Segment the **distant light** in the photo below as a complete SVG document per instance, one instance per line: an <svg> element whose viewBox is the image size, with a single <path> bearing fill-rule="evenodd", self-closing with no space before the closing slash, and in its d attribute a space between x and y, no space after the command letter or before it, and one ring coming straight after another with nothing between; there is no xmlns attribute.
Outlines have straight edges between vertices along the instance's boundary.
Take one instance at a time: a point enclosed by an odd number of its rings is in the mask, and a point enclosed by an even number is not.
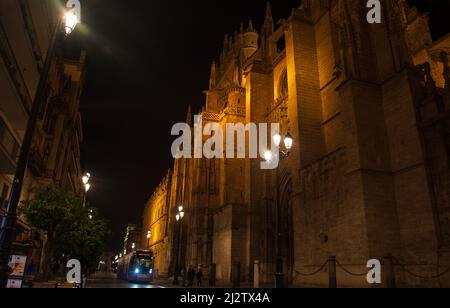
<svg viewBox="0 0 450 308"><path fill-rule="evenodd" d="M136 273L134 274L139 274L140 272L139 268L136 268L134 272Z"/></svg>
<svg viewBox="0 0 450 308"><path fill-rule="evenodd" d="M152 274L153 273L153 269L150 269L149 272L149 274Z"/></svg>
<svg viewBox="0 0 450 308"><path fill-rule="evenodd" d="M184 210L183 206L179 206L178 208L179 212L182 212Z"/></svg>
<svg viewBox="0 0 450 308"><path fill-rule="evenodd" d="M132 243L132 249L135 249L136 245L135 243Z"/></svg>

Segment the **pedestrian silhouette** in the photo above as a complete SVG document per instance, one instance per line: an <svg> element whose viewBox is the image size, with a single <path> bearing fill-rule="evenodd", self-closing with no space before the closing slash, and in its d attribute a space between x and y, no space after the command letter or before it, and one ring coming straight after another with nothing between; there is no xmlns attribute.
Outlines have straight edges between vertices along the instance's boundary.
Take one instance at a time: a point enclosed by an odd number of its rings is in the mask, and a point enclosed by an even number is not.
<svg viewBox="0 0 450 308"><path fill-rule="evenodd" d="M202 286L202 283L203 273L201 269L200 268L196 275L197 279L197 286L200 287Z"/></svg>

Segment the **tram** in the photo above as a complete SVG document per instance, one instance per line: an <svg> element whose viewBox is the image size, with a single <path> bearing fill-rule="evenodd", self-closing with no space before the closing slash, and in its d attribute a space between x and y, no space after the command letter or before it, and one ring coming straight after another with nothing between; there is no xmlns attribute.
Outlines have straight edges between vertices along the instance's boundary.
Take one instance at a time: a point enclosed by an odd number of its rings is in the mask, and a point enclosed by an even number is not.
<svg viewBox="0 0 450 308"><path fill-rule="evenodd" d="M124 280L129 282L142 283L152 283L154 276L154 255L152 251L148 250L136 250L123 257L119 260L117 271L117 275L119 279Z"/></svg>

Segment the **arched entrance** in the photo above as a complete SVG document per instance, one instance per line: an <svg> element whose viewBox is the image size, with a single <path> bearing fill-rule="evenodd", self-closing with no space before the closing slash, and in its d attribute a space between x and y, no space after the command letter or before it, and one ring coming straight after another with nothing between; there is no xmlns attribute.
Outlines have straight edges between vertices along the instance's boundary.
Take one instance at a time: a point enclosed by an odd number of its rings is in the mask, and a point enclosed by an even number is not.
<svg viewBox="0 0 450 308"><path fill-rule="evenodd" d="M291 285L293 281L294 263L294 237L293 220L292 197L292 179L290 173L284 168L280 173L278 179L278 191L280 195L278 199L280 208L280 217L279 221L280 225L279 230L280 234L279 238L281 255L283 259L283 271L285 275L285 282L289 285Z"/></svg>

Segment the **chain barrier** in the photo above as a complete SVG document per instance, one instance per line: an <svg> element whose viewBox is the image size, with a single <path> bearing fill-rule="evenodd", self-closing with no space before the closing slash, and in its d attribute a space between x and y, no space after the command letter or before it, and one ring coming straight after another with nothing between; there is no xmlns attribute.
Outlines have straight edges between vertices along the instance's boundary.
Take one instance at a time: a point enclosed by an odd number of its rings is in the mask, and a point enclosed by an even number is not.
<svg viewBox="0 0 450 308"><path fill-rule="evenodd" d="M427 280L430 280L437 279L449 273L450 273L450 268L439 274L434 276L427 276L429 277L419 275L414 273L407 269L407 265L401 264L401 262L397 259L394 256L393 259L396 262L392 265L401 267L402 270L408 274L416 278Z"/></svg>
<svg viewBox="0 0 450 308"><path fill-rule="evenodd" d="M324 270L324 268L328 265L329 261L328 259L318 270L312 273L307 273L309 274L302 273L296 270L295 272L298 276L302 276L309 277L313 276L319 273Z"/></svg>
<svg viewBox="0 0 450 308"><path fill-rule="evenodd" d="M338 261L336 259L336 264L346 273L352 276L358 277L367 276L368 272L362 273L360 274L354 273L350 271L346 268Z"/></svg>

